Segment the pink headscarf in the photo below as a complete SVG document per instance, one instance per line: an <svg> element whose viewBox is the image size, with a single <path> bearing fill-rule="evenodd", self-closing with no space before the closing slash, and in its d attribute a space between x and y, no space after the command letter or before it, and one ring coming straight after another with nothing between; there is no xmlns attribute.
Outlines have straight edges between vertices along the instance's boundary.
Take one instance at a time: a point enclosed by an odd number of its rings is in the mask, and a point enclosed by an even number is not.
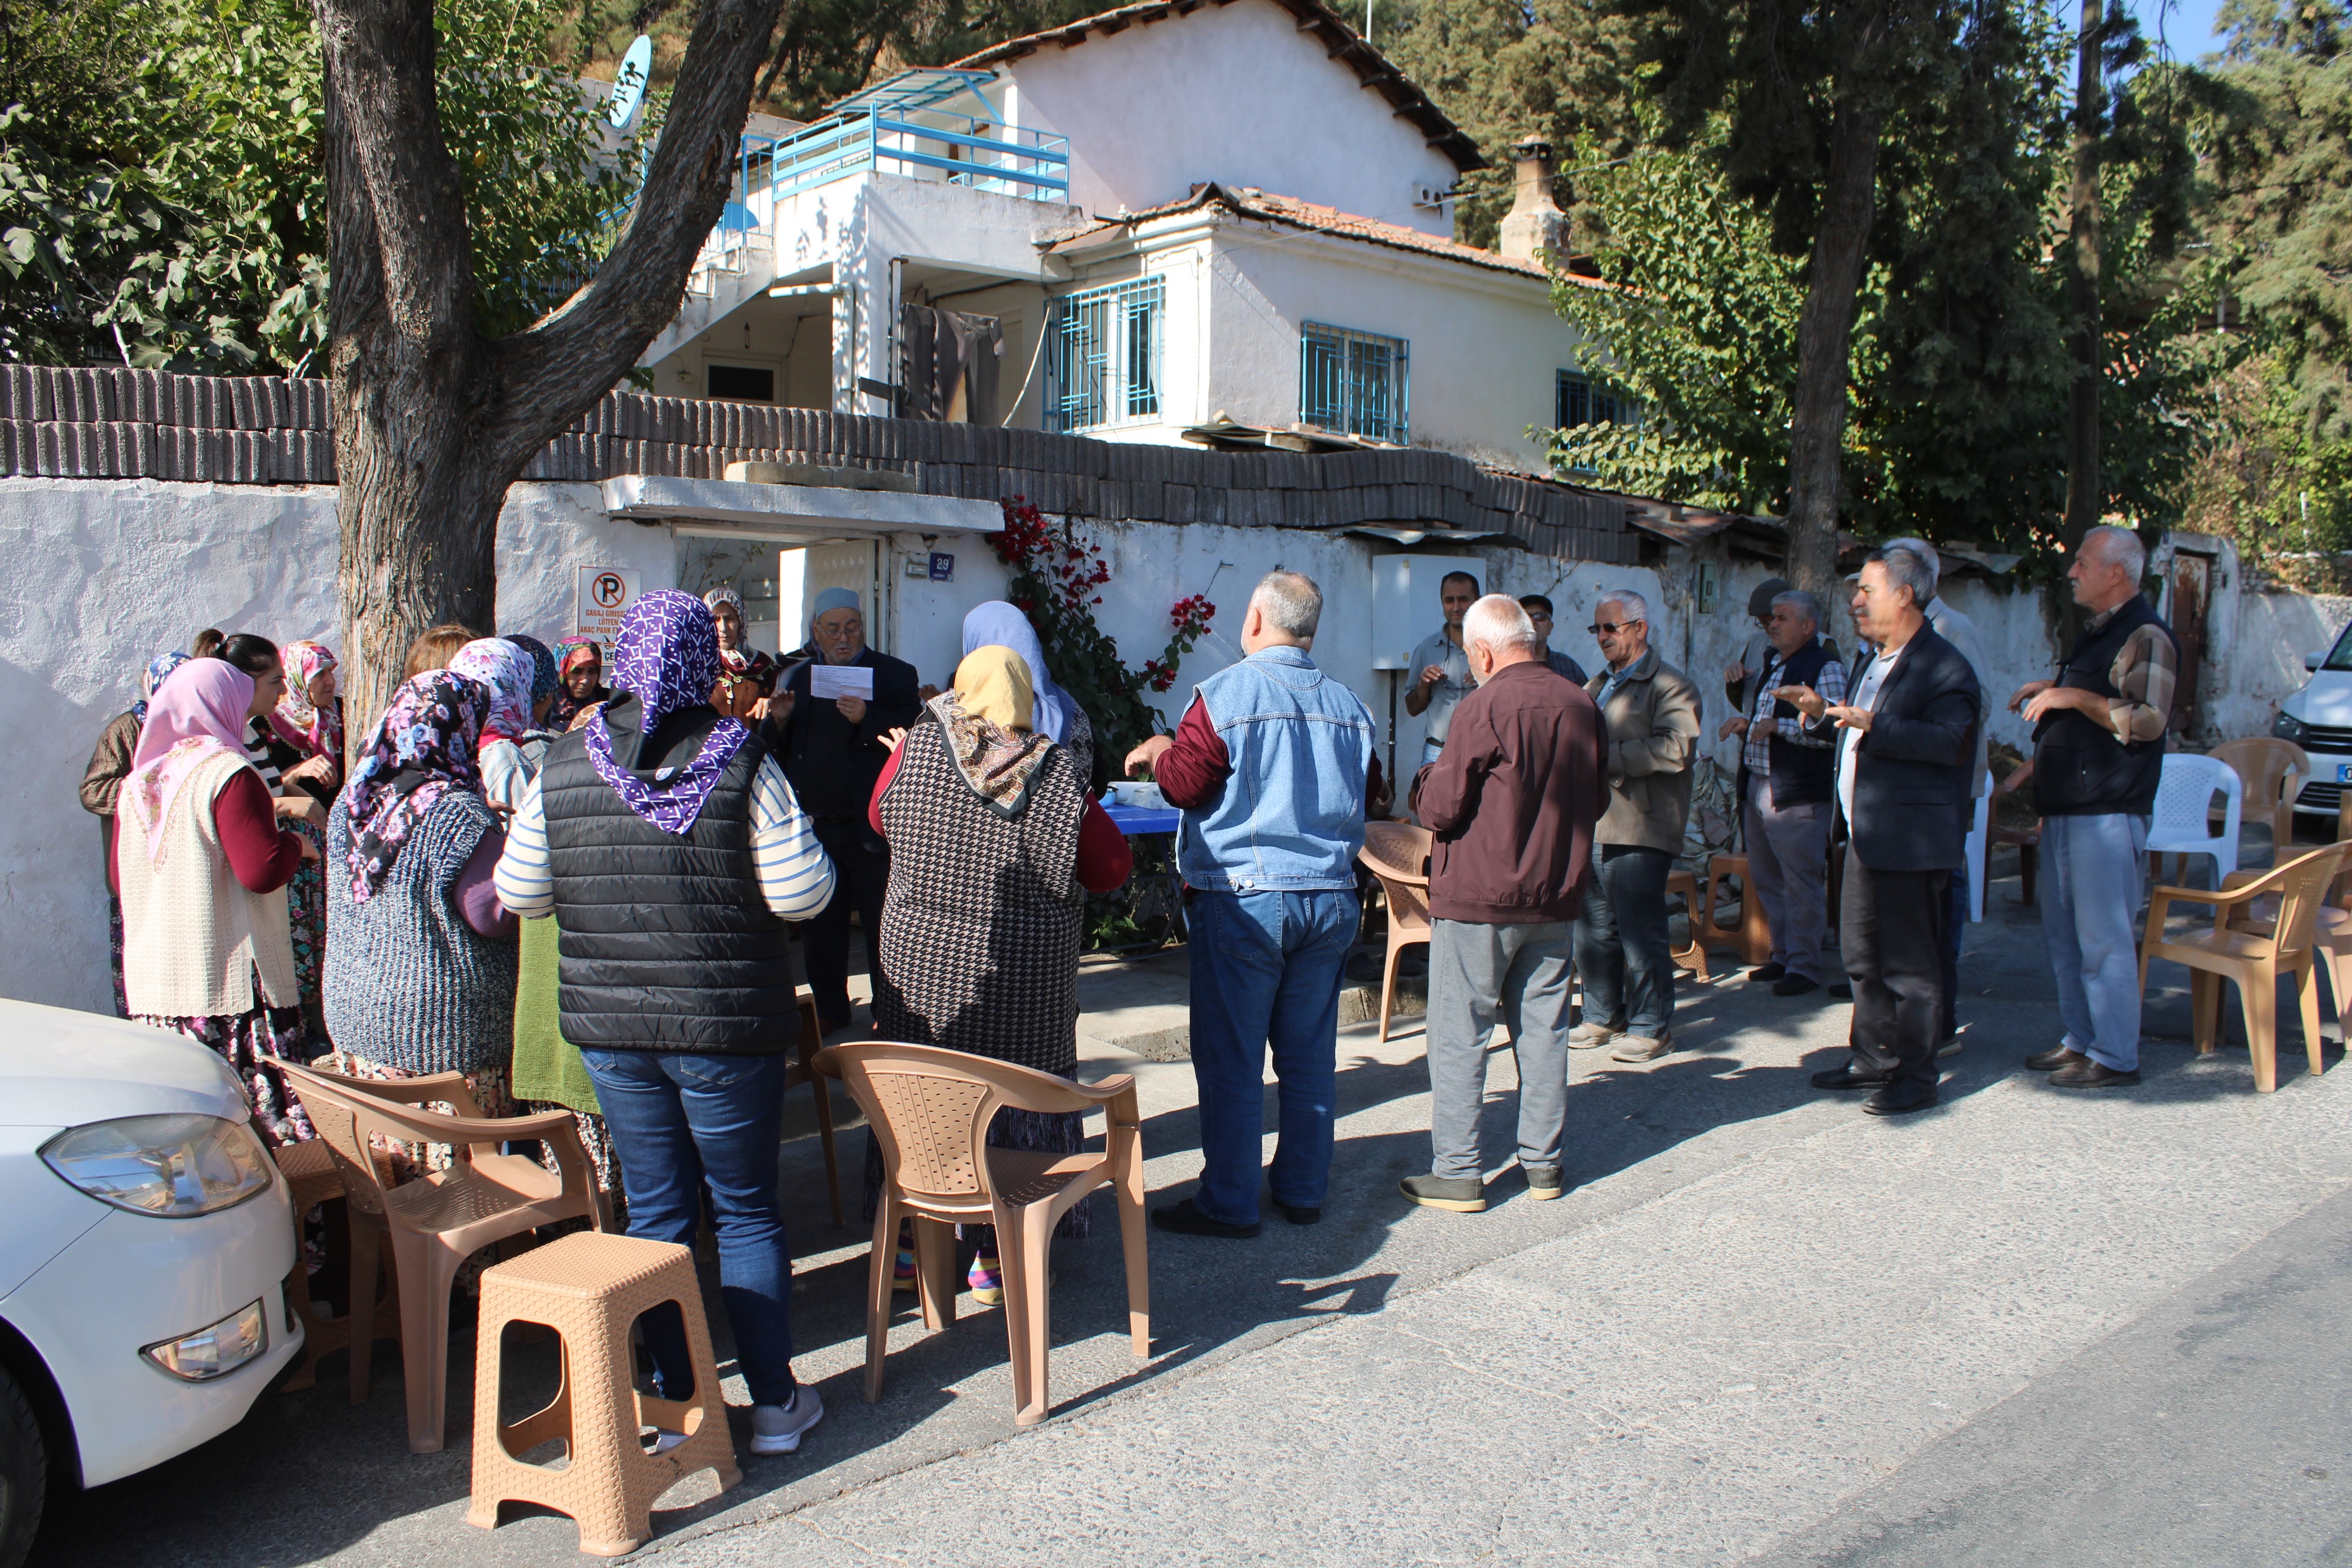
<svg viewBox="0 0 2352 1568"><path fill-rule="evenodd" d="M244 760L246 723L256 687L252 678L219 658L197 658L174 668L153 694L134 760L121 794L121 810L144 835L151 859L160 858L164 842L163 828L179 792L193 771L222 752Z"/></svg>
<svg viewBox="0 0 2352 1568"><path fill-rule="evenodd" d="M269 717L270 724L279 737L309 757L328 756L341 765L342 744L341 717L340 699L322 708L312 706L309 695L310 686L317 677L338 667L336 657L327 647L314 640L299 640L285 645L281 651L287 690Z"/></svg>

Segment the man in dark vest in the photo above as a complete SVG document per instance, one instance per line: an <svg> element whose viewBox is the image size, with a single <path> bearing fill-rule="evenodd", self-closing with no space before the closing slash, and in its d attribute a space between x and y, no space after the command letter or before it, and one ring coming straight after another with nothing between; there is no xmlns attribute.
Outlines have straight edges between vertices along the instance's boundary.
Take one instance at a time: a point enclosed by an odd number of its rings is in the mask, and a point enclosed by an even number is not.
<svg viewBox="0 0 2352 1568"><path fill-rule="evenodd" d="M2170 630L2139 591L2147 554L2134 532L2104 525L2088 531L2069 571L2074 599L2091 617L2055 679L2028 682L2008 702L2035 727L2034 792L2042 820L2043 926L2066 1033L2059 1046L2026 1058L2028 1068L2051 1072L2054 1087L2094 1088L2137 1082L2141 1003L2135 924L2144 890L2143 866L2178 670L2178 646Z"/></svg>
<svg viewBox="0 0 2352 1568"><path fill-rule="evenodd" d="M708 704L721 668L711 611L691 595L662 590L641 596L623 617L612 668L618 694L583 725L557 740L518 810L494 879L505 907L524 917L560 916L560 1026L592 1077L625 1184L631 1236L692 1246L707 1197L718 1242L720 1292L751 1399L751 1452L791 1453L823 1413L815 1389L796 1387L791 1366L790 1259L776 1188L786 1049L799 1038L799 1010L788 960L786 921L808 918L833 895L835 873L765 744ZM646 1314L644 1335L661 1392L677 1399L693 1380L684 1321L675 1308Z"/></svg>
<svg viewBox="0 0 2352 1568"><path fill-rule="evenodd" d="M1798 708L1780 695L1780 687L1810 688L1832 706L1845 702L1844 670L1832 649L1818 640L1821 603L1812 594L1788 588L1773 596L1769 608L1769 651L1762 657L1752 712L1726 721L1725 732L1744 736L1738 787L1748 873L1767 916L1774 944L1769 962L1749 973L1750 980L1771 983L1775 996L1800 996L1821 987L1826 919L1826 851L1832 822L1833 738L1807 731Z"/></svg>

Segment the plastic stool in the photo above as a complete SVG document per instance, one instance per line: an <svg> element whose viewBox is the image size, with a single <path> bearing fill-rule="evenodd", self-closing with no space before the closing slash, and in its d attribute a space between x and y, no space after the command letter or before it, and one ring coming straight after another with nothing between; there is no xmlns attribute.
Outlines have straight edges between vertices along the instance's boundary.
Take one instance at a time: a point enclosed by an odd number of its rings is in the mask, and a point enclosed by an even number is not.
<svg viewBox="0 0 2352 1568"><path fill-rule="evenodd" d="M501 1501L529 1502L568 1514L579 1526L581 1552L600 1556L621 1556L651 1539L651 1504L683 1477L715 1468L722 1491L740 1481L692 1256L683 1246L593 1232L570 1234L481 1274L470 1524L493 1529ZM509 1426L499 1422L502 1330L513 1321L545 1325L559 1336L562 1359L561 1389L550 1405ZM683 1314L696 1384L690 1400L677 1403L637 1394L633 1387L632 1326L640 1314L663 1301L675 1301ZM685 1443L658 1457L645 1451L639 1431L646 1425L688 1434ZM561 1470L515 1458L557 1436L565 1439L568 1461Z"/></svg>
<svg viewBox="0 0 2352 1568"><path fill-rule="evenodd" d="M298 1372L282 1385L282 1392L299 1392L315 1387L317 1363L324 1355L350 1345L350 1315L325 1321L313 1315L306 1253L305 1219L310 1209L326 1202L341 1200L346 1194L328 1143L315 1139L278 1147L274 1152L276 1163L289 1185L297 1240L297 1260L287 1285L288 1305L307 1333L304 1359Z"/></svg>

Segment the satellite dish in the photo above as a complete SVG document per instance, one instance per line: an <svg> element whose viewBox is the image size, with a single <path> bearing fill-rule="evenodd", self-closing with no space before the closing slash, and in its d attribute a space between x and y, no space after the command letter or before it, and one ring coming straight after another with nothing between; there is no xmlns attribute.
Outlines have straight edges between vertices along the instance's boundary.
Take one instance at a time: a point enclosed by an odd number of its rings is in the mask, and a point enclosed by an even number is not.
<svg viewBox="0 0 2352 1568"><path fill-rule="evenodd" d="M639 35L627 50L621 63L606 113L609 121L615 130L625 132L633 127L640 111L649 79L653 51L652 41L648 36Z"/></svg>

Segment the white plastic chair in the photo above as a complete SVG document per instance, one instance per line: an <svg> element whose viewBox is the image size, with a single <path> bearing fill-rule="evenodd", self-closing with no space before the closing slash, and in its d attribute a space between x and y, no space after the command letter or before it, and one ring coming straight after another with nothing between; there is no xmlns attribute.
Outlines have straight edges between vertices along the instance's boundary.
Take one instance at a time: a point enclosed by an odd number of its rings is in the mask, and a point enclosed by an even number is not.
<svg viewBox="0 0 2352 1568"><path fill-rule="evenodd" d="M2209 756L2172 752L2164 756L2147 848L2150 854L2210 855L2215 862L2214 889L2237 867L2244 788L2237 771L2226 763ZM2212 795L2224 795L2224 827L2219 837L2210 835L2210 808Z"/></svg>
<svg viewBox="0 0 2352 1568"><path fill-rule="evenodd" d="M1983 921L1987 881L1987 860L1990 833L1990 810L1992 784L1991 773L1987 771L1985 792L1974 797L1974 824L1965 842L1966 871L1969 878L1970 921L1974 923Z"/></svg>

